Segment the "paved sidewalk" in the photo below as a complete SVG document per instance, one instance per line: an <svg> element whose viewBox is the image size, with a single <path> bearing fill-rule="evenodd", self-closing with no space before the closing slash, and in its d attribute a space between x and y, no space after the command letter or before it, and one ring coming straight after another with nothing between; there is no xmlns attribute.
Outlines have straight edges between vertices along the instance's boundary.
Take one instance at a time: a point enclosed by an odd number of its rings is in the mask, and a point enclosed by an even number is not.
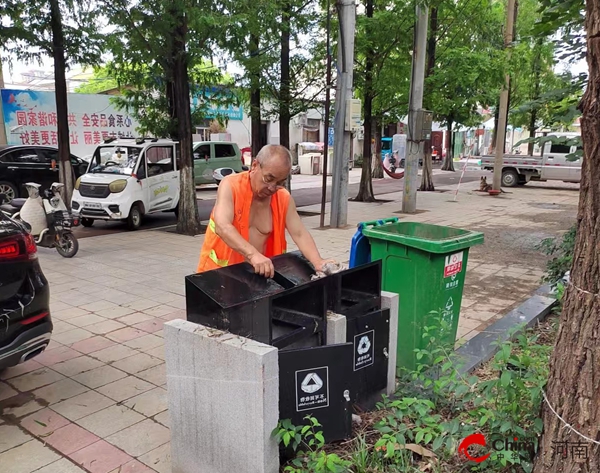
<svg viewBox="0 0 600 473"><path fill-rule="evenodd" d="M162 325L169 320L185 317L184 276L194 271L203 237L187 237L163 231L142 231L82 239L80 253L72 260L63 259L54 251L39 249L40 260L51 285L51 308L56 328L50 347L44 354L24 364L0 373L0 464L2 473L71 473L87 471L93 473L170 473L169 430ZM323 255L343 261L348 259L349 244L357 222L392 216L404 219L482 230L486 235L486 244L473 249L469 264L458 337L471 338L538 288L544 261L533 249L535 242L566 229L575 219L578 192L565 188L524 187L497 198L479 195L471 191L478 186L472 183L461 189L457 203L452 202L451 192L419 194L419 207L423 212L413 216L405 216L395 213L401 206L398 193L380 197L396 201L372 204L349 203L349 227L341 230L312 230ZM304 221L310 229L318 226L318 217L307 217Z"/></svg>

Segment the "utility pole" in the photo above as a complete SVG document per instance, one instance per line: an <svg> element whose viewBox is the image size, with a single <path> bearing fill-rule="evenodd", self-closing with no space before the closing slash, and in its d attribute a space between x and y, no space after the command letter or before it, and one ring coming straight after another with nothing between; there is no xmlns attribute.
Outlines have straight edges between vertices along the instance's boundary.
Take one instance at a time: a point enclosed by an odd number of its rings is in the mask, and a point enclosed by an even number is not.
<svg viewBox="0 0 600 473"><path fill-rule="evenodd" d="M402 208L403 213L415 213L417 196L418 180L418 163L424 156L424 144L419 137L413 135L417 127L416 119L418 110L422 109L423 104L424 84L426 61L427 33L429 9L427 5L416 4L416 15L417 21L415 26L409 103L407 156L405 162L405 171Z"/></svg>
<svg viewBox="0 0 600 473"><path fill-rule="evenodd" d="M332 228L344 227L347 223L349 162L351 150L352 133L345 130L345 119L347 111L347 101L352 98L356 12L355 0L337 0L337 6L340 26L339 31L336 93L334 131L335 140L334 151L334 159L332 169L332 190L330 224Z"/></svg>
<svg viewBox="0 0 600 473"><path fill-rule="evenodd" d="M3 113L3 104L0 97L0 145L4 145L7 144L7 138L5 124L5 119ZM2 62L0 57L0 89L4 89L5 86L3 77Z"/></svg>
<svg viewBox="0 0 600 473"><path fill-rule="evenodd" d="M322 191L320 215L320 228L324 227L326 199L328 167L328 151L330 116L330 101L331 79L331 61L330 38L331 14L331 9L330 0L327 0L326 41L326 92L325 101L324 124L325 122L324 131L325 136L324 139L323 171L322 182Z"/></svg>
<svg viewBox="0 0 600 473"><path fill-rule="evenodd" d="M501 92L500 98L499 111L498 128L496 132L497 139L496 140L495 160L493 176L493 190L500 191L501 187L503 160L505 149L509 94L510 86L510 74L506 74L505 79L505 84ZM506 60L509 61L513 39L516 9L516 0L508 0L507 9L507 15L505 31L504 46L508 50Z"/></svg>

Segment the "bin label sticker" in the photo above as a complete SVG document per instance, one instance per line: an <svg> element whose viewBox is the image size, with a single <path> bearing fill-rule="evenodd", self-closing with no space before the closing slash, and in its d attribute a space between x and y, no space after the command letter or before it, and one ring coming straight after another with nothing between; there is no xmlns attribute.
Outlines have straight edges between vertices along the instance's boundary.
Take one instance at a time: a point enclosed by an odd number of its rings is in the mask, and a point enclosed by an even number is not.
<svg viewBox="0 0 600 473"><path fill-rule="evenodd" d="M374 329L366 332L359 334L354 337L354 372L364 368L365 368L374 364Z"/></svg>
<svg viewBox="0 0 600 473"><path fill-rule="evenodd" d="M316 368L296 371L295 375L296 389L296 408L297 412L328 407L329 403L328 374L328 366Z"/></svg>
<svg viewBox="0 0 600 473"><path fill-rule="evenodd" d="M462 250L460 253L456 253L445 257L444 278L448 278L461 272L462 270L463 254Z"/></svg>
<svg viewBox="0 0 600 473"><path fill-rule="evenodd" d="M454 302L452 297L449 297L442 312L442 318L446 323L451 324L453 319L453 312Z"/></svg>
<svg viewBox="0 0 600 473"><path fill-rule="evenodd" d="M451 280L450 281L446 281L444 284L445 289L447 290L451 290L457 288L459 285L459 281L456 274L450 277Z"/></svg>

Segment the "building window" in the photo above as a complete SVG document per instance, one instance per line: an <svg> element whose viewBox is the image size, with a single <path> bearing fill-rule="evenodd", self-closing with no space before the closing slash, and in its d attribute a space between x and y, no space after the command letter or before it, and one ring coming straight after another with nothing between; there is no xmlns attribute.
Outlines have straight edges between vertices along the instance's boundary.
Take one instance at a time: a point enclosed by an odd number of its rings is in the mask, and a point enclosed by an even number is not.
<svg viewBox="0 0 600 473"><path fill-rule="evenodd" d="M196 126L196 135L200 135L200 141L210 141L210 126L211 120L209 119L202 119Z"/></svg>
<svg viewBox="0 0 600 473"><path fill-rule="evenodd" d="M308 118L306 124L303 128L303 142L320 142L320 133L321 119L312 119Z"/></svg>

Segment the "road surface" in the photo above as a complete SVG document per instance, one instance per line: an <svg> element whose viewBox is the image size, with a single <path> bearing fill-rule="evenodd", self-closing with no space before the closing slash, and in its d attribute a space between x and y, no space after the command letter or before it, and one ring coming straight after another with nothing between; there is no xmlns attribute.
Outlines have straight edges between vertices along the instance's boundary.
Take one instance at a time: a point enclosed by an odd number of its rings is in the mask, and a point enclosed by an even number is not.
<svg viewBox="0 0 600 473"><path fill-rule="evenodd" d="M78 238L83 238L100 235L128 231L126 225L120 222L111 222L96 220L92 228L85 228L81 226L74 230ZM298 208L317 204L321 202L321 187L311 187L294 190L292 177L292 194ZM197 190L200 220L208 220L214 204L215 186ZM176 224L175 214L171 212L164 212L144 217L142 229L150 229L171 226ZM404 180L384 179L373 181L374 192L376 196L397 192L403 189ZM450 186L458 183L460 172L451 173L437 174L433 176L434 183L436 187ZM480 171L467 171L462 182L470 182L478 180L481 175L488 174ZM353 183L348 186L350 199L358 193L359 183ZM331 187L327 187L327 203L331 197ZM205 193L207 198L202 198Z"/></svg>

